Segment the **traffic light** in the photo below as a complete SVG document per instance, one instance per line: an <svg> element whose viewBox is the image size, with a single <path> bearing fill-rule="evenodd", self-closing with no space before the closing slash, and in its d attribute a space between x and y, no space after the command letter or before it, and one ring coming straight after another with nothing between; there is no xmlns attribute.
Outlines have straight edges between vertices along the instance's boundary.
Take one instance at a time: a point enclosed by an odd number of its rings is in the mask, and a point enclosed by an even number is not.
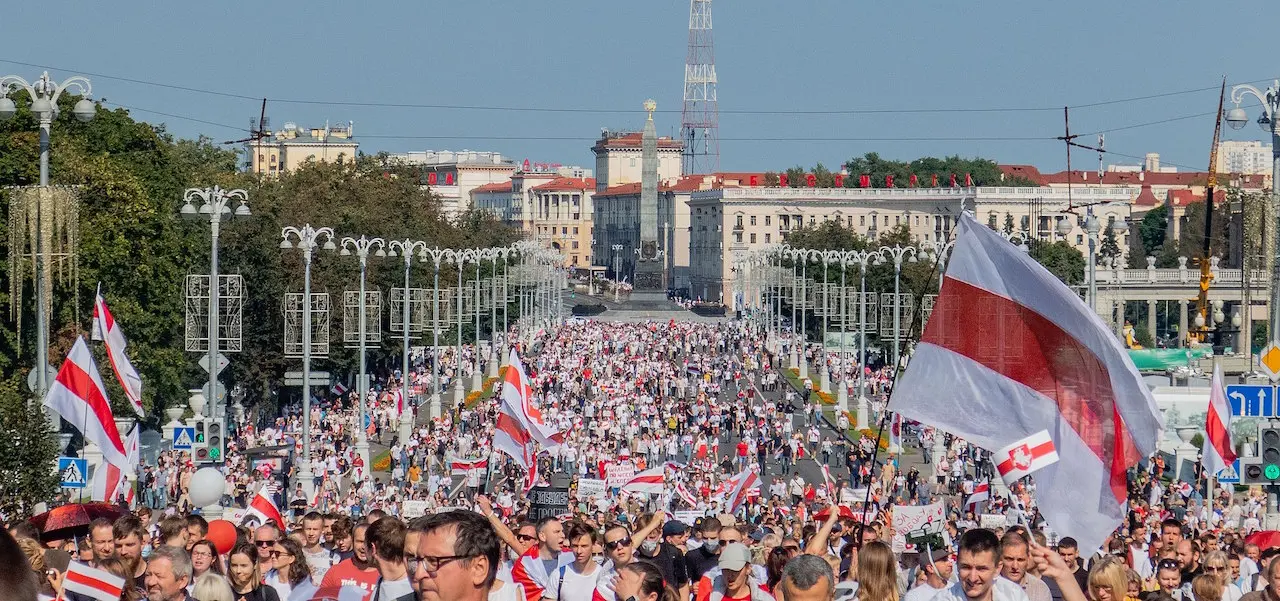
<svg viewBox="0 0 1280 601"><path fill-rule="evenodd" d="M196 419L189 423L195 428L195 434L190 451L194 462L199 463L207 460L207 444L206 425L203 419Z"/></svg>
<svg viewBox="0 0 1280 601"><path fill-rule="evenodd" d="M1246 485L1259 484L1280 484L1280 428L1267 427L1259 427L1258 455L1254 457L1241 458L1241 483Z"/></svg>
<svg viewBox="0 0 1280 601"><path fill-rule="evenodd" d="M206 421L206 432L207 460L212 463L222 463L224 459L225 447L225 425L224 420L216 418L208 418Z"/></svg>

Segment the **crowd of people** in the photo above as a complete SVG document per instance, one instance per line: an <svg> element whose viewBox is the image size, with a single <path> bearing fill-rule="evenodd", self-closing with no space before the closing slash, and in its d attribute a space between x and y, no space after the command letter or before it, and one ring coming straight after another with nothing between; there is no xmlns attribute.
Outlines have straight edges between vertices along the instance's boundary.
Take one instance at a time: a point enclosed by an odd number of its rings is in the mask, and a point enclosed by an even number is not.
<svg viewBox="0 0 1280 601"><path fill-rule="evenodd" d="M241 522L215 534L188 494L195 467L187 454L167 451L138 474L138 499L121 518L90 523L82 537L56 537L15 519L0 551L23 554L22 562L0 560L0 585L15 598L87 599L66 580L74 562L126 579L119 599L223 601L462 599L505 601L788 601L855 598L861 601L1122 601L1279 601L1280 563L1270 561L1276 550L1245 541L1259 527L1265 498L1222 490L1206 499L1193 488L1170 483L1158 459L1129 470L1130 519L1095 553L1050 530L1036 509L1033 479L1002 489L986 451L924 425L911 425L922 462L907 461L872 433L850 431L851 416L828 408L805 384L795 387L761 333L748 321L621 324L577 320L536 333L518 352L539 417L558 436L538 457L534 488L566 491L567 503L554 509L532 503L523 469L493 445L503 391L420 421L401 440L398 419L433 388L437 359L443 388L471 375L476 350L420 356L408 374L385 373L367 396L368 417L362 420L354 390L315 399L307 416L294 404L279 417L241 424L227 448L225 507L243 506L264 489L283 511L280 523ZM881 411L893 384L888 368L860 366L830 353L824 357L839 381L854 382L861 370L874 411ZM902 532L900 510L940 505L943 527L921 540ZM310 421L313 481L295 484L304 418ZM385 472L355 452L361 434L386 451ZM630 487L630 477L657 469L661 490ZM282 456L249 455L248 449L290 447ZM400 399L401 377L409 378L411 402ZM806 348L806 359L819 362L825 355Z"/></svg>

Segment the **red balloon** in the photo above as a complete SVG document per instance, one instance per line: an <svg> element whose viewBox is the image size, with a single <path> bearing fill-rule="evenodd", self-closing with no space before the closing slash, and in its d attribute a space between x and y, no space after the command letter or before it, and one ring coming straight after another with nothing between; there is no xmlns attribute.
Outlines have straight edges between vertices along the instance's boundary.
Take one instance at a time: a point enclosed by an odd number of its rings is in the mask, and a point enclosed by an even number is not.
<svg viewBox="0 0 1280 601"><path fill-rule="evenodd" d="M220 519L209 522L209 527L206 539L213 543L220 555L224 555L230 552L234 546L237 536L236 527L229 521Z"/></svg>

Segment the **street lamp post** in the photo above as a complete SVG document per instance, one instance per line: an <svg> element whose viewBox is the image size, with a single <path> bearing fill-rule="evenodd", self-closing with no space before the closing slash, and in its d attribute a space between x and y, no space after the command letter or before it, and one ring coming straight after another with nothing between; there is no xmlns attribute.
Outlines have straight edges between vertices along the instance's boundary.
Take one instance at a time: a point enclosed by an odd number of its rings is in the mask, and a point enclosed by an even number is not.
<svg viewBox="0 0 1280 601"><path fill-rule="evenodd" d="M1270 315L1269 324L1271 345L1280 345L1280 228L1280 207L1280 121L1280 80L1276 80L1264 93L1252 85L1244 84L1233 86L1231 97L1235 107L1226 113L1226 122L1234 129L1241 129L1248 120L1248 114L1239 105L1246 95L1251 95L1261 101L1263 112L1257 121L1259 126L1271 132L1273 165L1272 178L1272 209L1275 228L1272 235L1275 239L1271 282ZM1269 504L1269 511L1274 511L1274 498Z"/></svg>
<svg viewBox="0 0 1280 601"><path fill-rule="evenodd" d="M304 275L302 341L303 362L302 393L302 429L303 447L302 458L298 465L298 471L295 477L295 484L301 482L308 499L312 496L314 485L314 477L311 468L310 407L310 373L312 334L311 329L311 265L314 252L318 249L335 250L333 229L327 227L315 228L308 224L300 228L289 226L282 229L280 249L298 248L303 251L304 267Z"/></svg>
<svg viewBox="0 0 1280 601"><path fill-rule="evenodd" d="M364 477L368 480L370 461L366 427L368 385L366 360L367 332L367 307L366 290L367 260L372 248L376 257L386 257L385 242L382 238L367 238L362 235L359 239L344 237L341 241L340 256L350 256L353 250L359 261L360 269L359 296L359 373L357 387L359 413L357 422L355 450L365 466Z"/></svg>
<svg viewBox="0 0 1280 601"><path fill-rule="evenodd" d="M893 340L893 367L895 375L901 361L900 349L901 335L901 316L900 277L902 265L904 258L911 263L917 262L917 247L907 246L882 246L877 253L882 261L892 258L894 266L894 294L893 321L894 325Z"/></svg>
<svg viewBox="0 0 1280 601"><path fill-rule="evenodd" d="M613 263L614 269L614 301L616 304L619 300L619 285L621 281L620 272L620 255L623 245L621 244L614 244L610 246L614 254L614 259Z"/></svg>
<svg viewBox="0 0 1280 601"><path fill-rule="evenodd" d="M846 251L844 260L853 260L860 267L859 320L859 347L858 376L857 380L859 409L856 421L856 429L860 431L867 429L870 409L867 397L864 393L865 389L864 376L865 372L866 354L866 274L869 262L874 258L879 258L878 252L873 251ZM842 374L841 391L845 393L845 407L847 407L847 368L842 368ZM843 278L842 281L842 296L847 297L843 290ZM844 337L842 332L842 350L844 343Z"/></svg>
<svg viewBox="0 0 1280 601"><path fill-rule="evenodd" d="M29 82L18 76L11 75L0 77L0 121L6 121L17 113L17 105L6 95L19 88L27 91L31 102L31 110L39 118L39 187L44 188L49 186L49 164L50 136L52 121L59 111L58 100L67 89L74 89L83 97L74 105L73 114L79 121L87 122L96 116L96 106L90 98L92 91L90 81L82 76L73 76L60 83L53 81L45 71L35 82ZM36 245L33 249L36 299L36 377L38 398L43 399L49 388L48 373L50 369L48 357L49 338L43 277L44 253L50 250L42 248L41 237L35 236ZM35 211L36 231L44 227L43 221L52 217L43 215L38 203ZM216 363L210 369L216 375ZM20 277L20 274L10 274L10 277Z"/></svg>
<svg viewBox="0 0 1280 601"><path fill-rule="evenodd" d="M228 190L216 186L209 188L192 188L185 191L180 215L190 218L208 218L211 231L211 250L209 284L208 325L208 341L207 360L209 364L209 416L224 416L225 412L217 398L219 331L219 247L220 225L223 218L246 217L251 214L248 204L248 194L244 189ZM234 201L239 203L233 211L229 205ZM194 204L196 200L200 201L199 208Z"/></svg>
<svg viewBox="0 0 1280 601"><path fill-rule="evenodd" d="M831 390L831 370L828 364L829 356L826 344L829 326L830 305L829 301L830 291L830 283L828 277L828 267L833 262L839 262L841 252L834 250L820 251L823 270L823 300L821 358L816 364L820 374L820 386L822 391L829 394ZM847 410L847 407L841 409Z"/></svg>
<svg viewBox="0 0 1280 601"><path fill-rule="evenodd" d="M462 372L464 363L463 354L463 296L464 292L463 285L463 272L467 261L475 261L478 266L479 260L476 249L463 249L456 252L454 256L458 269L457 304L457 313L456 318L457 326L456 355L454 407L461 406L465 400L464 378Z"/></svg>
<svg viewBox="0 0 1280 601"><path fill-rule="evenodd" d="M411 437L413 419L415 408L409 393L410 363L410 328L411 314L410 310L412 299L410 283L410 273L414 255L427 252L426 242L404 239L389 241L387 256L392 257L402 256L404 261L404 290L402 298L402 362L400 412L398 419L398 439L402 445ZM433 403L438 401L433 397Z"/></svg>

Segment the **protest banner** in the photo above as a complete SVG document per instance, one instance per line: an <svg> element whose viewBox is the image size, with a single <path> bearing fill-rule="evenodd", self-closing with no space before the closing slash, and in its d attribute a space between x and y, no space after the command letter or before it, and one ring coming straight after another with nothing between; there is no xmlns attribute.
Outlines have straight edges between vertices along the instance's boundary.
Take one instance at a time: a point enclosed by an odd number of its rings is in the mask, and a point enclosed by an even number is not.
<svg viewBox="0 0 1280 601"><path fill-rule="evenodd" d="M605 480L583 478L578 480L577 495L578 500L583 501L589 497L595 497L597 500L603 498L605 493L607 484Z"/></svg>
<svg viewBox="0 0 1280 601"><path fill-rule="evenodd" d="M545 517L555 517L569 512L569 493L567 487L535 487L530 490L528 494L530 505L528 520L535 522Z"/></svg>

